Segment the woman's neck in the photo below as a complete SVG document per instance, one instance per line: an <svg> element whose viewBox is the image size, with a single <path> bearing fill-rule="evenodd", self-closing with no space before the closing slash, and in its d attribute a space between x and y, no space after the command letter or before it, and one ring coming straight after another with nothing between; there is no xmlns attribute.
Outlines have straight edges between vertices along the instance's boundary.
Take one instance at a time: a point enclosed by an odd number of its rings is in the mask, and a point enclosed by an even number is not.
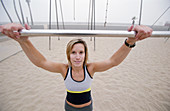
<svg viewBox="0 0 170 111"><path fill-rule="evenodd" d="M71 66L73 71L76 72L81 72L83 68L83 66L79 67L77 67Z"/></svg>

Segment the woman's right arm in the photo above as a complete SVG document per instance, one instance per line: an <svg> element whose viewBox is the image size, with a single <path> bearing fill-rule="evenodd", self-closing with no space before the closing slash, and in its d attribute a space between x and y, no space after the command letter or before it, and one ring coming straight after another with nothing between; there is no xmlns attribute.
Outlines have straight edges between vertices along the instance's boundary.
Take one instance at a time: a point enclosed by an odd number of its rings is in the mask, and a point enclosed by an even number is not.
<svg viewBox="0 0 170 111"><path fill-rule="evenodd" d="M19 42L20 45L27 56L32 63L37 66L44 69L49 71L52 72L60 73L64 74L65 73L63 67L66 67L66 65L62 63L58 63L47 60L32 44L30 41L31 40L27 40L25 41Z"/></svg>
<svg viewBox="0 0 170 111"><path fill-rule="evenodd" d="M35 65L51 72L55 72L60 73L64 76L67 66L66 64L53 62L48 60L36 49L28 38L29 37L20 37L19 32L19 31L23 29L22 25L18 24L17 24L11 23L13 24L9 24L0 26L0 30L2 33L15 40L19 43L21 47L31 62ZM28 25L25 25L25 28L29 30L30 29ZM18 32L13 32L16 31Z"/></svg>

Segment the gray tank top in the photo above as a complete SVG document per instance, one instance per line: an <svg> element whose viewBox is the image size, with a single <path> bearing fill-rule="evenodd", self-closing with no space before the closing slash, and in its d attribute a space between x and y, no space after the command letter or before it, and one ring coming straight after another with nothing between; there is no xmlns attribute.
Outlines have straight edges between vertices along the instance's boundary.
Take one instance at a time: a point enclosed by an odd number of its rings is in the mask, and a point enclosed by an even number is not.
<svg viewBox="0 0 170 111"><path fill-rule="evenodd" d="M81 81L77 81L72 78L72 67L70 67L68 68L66 76L64 80L67 91L71 93L82 93L87 92L91 90L91 83L93 79L89 73L86 66L84 66L84 79Z"/></svg>

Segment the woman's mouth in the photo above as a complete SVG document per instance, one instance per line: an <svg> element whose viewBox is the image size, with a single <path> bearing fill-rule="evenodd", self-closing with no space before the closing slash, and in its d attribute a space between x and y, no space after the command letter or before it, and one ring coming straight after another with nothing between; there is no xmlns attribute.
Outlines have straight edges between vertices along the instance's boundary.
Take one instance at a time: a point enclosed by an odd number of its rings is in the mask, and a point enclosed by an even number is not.
<svg viewBox="0 0 170 111"><path fill-rule="evenodd" d="M82 61L75 61L75 63L80 63Z"/></svg>

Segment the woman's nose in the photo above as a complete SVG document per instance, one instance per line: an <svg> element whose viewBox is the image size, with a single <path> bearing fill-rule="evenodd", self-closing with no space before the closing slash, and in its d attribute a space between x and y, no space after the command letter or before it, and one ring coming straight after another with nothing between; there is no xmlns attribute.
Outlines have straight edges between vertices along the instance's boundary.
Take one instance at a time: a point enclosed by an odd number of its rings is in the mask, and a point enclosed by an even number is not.
<svg viewBox="0 0 170 111"><path fill-rule="evenodd" d="M78 59L80 58L80 54L78 52L76 55L77 60Z"/></svg>

